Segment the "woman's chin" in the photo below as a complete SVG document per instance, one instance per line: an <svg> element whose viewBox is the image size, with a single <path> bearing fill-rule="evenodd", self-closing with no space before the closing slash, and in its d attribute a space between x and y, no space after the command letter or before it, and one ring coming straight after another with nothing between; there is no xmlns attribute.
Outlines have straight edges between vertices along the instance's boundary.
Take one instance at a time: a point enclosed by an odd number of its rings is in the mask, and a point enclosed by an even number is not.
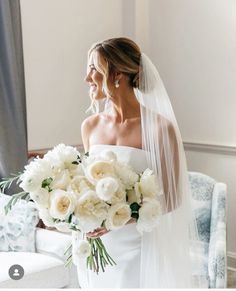
<svg viewBox="0 0 236 291"><path fill-rule="evenodd" d="M103 94L97 94L93 92L91 93L90 94L91 99L95 100L100 101L106 98Z"/></svg>

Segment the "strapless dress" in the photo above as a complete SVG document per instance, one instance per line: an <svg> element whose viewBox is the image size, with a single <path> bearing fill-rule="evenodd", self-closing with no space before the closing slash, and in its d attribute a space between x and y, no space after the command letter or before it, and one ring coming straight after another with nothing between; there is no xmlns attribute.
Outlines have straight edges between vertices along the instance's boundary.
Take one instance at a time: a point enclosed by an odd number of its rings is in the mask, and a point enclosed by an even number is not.
<svg viewBox="0 0 236 291"><path fill-rule="evenodd" d="M81 266L78 266L78 277L81 288L139 288L140 286L139 280L141 253L141 236L137 230L135 224L129 224L120 229L109 232L101 237L103 242L105 245L108 252L117 264L113 266L107 266L104 272L97 274L87 269L85 265ZM119 160L128 163L138 173L144 171L147 167L146 155L144 150L128 146L106 145L94 145L90 147L90 154L95 155L104 150L110 150L116 153Z"/></svg>

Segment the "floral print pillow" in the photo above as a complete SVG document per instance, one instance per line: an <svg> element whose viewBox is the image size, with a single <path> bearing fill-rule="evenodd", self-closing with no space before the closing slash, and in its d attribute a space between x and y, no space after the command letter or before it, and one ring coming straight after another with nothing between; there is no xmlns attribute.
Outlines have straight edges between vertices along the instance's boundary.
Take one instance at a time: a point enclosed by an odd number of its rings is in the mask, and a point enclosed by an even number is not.
<svg viewBox="0 0 236 291"><path fill-rule="evenodd" d="M22 201L17 202L10 212L6 215L4 211L4 207L11 197L0 193L0 251L14 251L35 252L35 232L36 226L39 220L38 211L34 204L30 202Z"/></svg>

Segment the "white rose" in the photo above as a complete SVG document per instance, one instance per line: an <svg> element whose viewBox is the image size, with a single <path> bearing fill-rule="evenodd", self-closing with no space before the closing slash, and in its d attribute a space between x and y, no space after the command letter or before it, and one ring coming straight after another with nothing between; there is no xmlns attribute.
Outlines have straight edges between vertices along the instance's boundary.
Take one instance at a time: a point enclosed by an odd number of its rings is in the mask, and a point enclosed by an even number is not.
<svg viewBox="0 0 236 291"><path fill-rule="evenodd" d="M115 204L123 202L126 202L126 192L120 184L119 187L117 190L111 198L111 199L107 201L107 202L111 204Z"/></svg>
<svg viewBox="0 0 236 291"><path fill-rule="evenodd" d="M71 180L69 171L66 168L65 170L59 171L55 177L54 178L50 185L51 188L53 189L57 189L66 190L68 186L69 185Z"/></svg>
<svg viewBox="0 0 236 291"><path fill-rule="evenodd" d="M144 197L156 198L160 191L160 190L156 177L150 169L146 169L142 175L139 184L139 188L143 196Z"/></svg>
<svg viewBox="0 0 236 291"><path fill-rule="evenodd" d="M82 194L86 191L91 190L92 186L86 178L85 176L77 176L73 178L67 189L67 191L73 191L79 194L78 195L79 197L81 193Z"/></svg>
<svg viewBox="0 0 236 291"><path fill-rule="evenodd" d="M138 203L140 203L141 202L139 192L133 189L129 190L127 192L128 203L129 205L135 202Z"/></svg>
<svg viewBox="0 0 236 291"><path fill-rule="evenodd" d="M97 182L96 187L96 192L99 198L105 201L106 201L110 200L118 189L119 185L118 181L115 178L111 177L105 177L107 178L103 178Z"/></svg>
<svg viewBox="0 0 236 291"><path fill-rule="evenodd" d="M64 220L68 218L71 213L73 213L73 212L75 208L76 199L74 195L74 194L58 189L59 190L54 190L51 192L50 207L49 212L52 217L55 218L62 220Z"/></svg>
<svg viewBox="0 0 236 291"><path fill-rule="evenodd" d="M140 203L141 201L141 196L142 196L140 188L140 183L138 182L136 182L134 186L135 196L136 194L137 199L137 203Z"/></svg>
<svg viewBox="0 0 236 291"><path fill-rule="evenodd" d="M114 170L113 166L110 162L106 161L96 161L87 167L86 172L86 176L88 179L92 184L96 184L100 179L110 176L113 176L114 174Z"/></svg>
<svg viewBox="0 0 236 291"><path fill-rule="evenodd" d="M42 159L36 158L30 164L25 166L25 170L21 176L20 177L21 182L19 186L25 191L27 192L31 192L36 190L40 188L43 180L52 176L52 172L50 164L46 161Z"/></svg>
<svg viewBox="0 0 236 291"><path fill-rule="evenodd" d="M162 212L161 211L161 207L160 203L156 200L155 199L145 198L141 207L139 210L139 216L136 227L137 227L137 229L142 235L143 231L148 232L152 231L153 228L156 227L159 221L159 218Z"/></svg>
<svg viewBox="0 0 236 291"><path fill-rule="evenodd" d="M112 230L118 229L122 227L130 220L131 216L131 210L128 204L122 203L117 203L109 208L108 213L108 217L105 223L106 224L106 228Z"/></svg>
<svg viewBox="0 0 236 291"><path fill-rule="evenodd" d="M113 151L107 150L105 150L100 153L100 157L105 160L107 160L111 162L117 161L117 156Z"/></svg>
<svg viewBox="0 0 236 291"><path fill-rule="evenodd" d="M78 219L80 229L85 233L92 231L97 228L101 226L102 222L106 219L107 215L107 206L105 202L100 199L99 198L94 191L87 191L87 192L83 194L83 195L77 202L77 204L75 210L75 215Z"/></svg>
<svg viewBox="0 0 236 291"><path fill-rule="evenodd" d="M72 245L72 258L73 262L75 265L79 265L81 259L86 259L89 255L90 257L91 251L91 247L88 241L84 240L79 240L76 242L77 243Z"/></svg>
<svg viewBox="0 0 236 291"><path fill-rule="evenodd" d="M41 188L35 191L31 192L30 191L30 196L33 201L38 205L41 207L48 208L50 204L50 194L47 189Z"/></svg>
<svg viewBox="0 0 236 291"><path fill-rule="evenodd" d="M116 163L115 168L116 173L119 177L124 185L126 189L131 189L135 183L136 182L137 182L139 177L137 173L134 172L130 166L119 163Z"/></svg>

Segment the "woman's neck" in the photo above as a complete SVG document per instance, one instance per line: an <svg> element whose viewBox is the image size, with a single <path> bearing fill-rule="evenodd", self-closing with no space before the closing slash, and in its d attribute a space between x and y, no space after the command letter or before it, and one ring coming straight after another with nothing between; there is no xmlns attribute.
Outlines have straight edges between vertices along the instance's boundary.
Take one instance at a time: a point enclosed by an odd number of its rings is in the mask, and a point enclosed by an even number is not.
<svg viewBox="0 0 236 291"><path fill-rule="evenodd" d="M134 93L133 88L130 88L128 91L126 87L126 90L119 90L119 93L111 97L112 106L112 110L114 114L115 121L118 123L123 123L127 120L129 119L140 118L140 105Z"/></svg>

